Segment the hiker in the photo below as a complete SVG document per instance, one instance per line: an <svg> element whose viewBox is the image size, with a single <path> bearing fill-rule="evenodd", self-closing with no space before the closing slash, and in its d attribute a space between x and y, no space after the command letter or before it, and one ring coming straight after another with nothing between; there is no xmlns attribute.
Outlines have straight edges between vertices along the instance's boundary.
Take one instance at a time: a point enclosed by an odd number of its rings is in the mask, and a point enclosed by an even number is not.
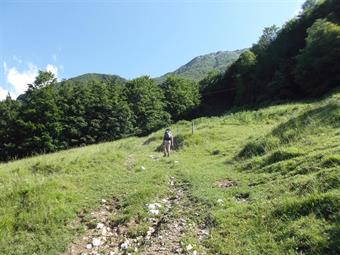
<svg viewBox="0 0 340 255"><path fill-rule="evenodd" d="M170 129L166 129L163 137L164 154L164 157L167 156L169 157L170 155L171 146L173 146L173 137L171 133Z"/></svg>

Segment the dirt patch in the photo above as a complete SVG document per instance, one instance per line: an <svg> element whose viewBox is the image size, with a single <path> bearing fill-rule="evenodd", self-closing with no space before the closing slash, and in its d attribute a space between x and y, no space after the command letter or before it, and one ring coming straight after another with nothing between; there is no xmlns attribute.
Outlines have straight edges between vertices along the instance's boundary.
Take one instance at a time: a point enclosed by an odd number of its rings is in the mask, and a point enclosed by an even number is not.
<svg viewBox="0 0 340 255"><path fill-rule="evenodd" d="M219 180L221 181L216 181L214 184L215 187L224 188L229 188L237 185L236 184L234 181L228 180Z"/></svg>
<svg viewBox="0 0 340 255"><path fill-rule="evenodd" d="M129 155L128 155L124 162L124 166L125 166L127 170L130 170L134 169L137 164L137 161L135 157L133 157L135 156L131 154Z"/></svg>

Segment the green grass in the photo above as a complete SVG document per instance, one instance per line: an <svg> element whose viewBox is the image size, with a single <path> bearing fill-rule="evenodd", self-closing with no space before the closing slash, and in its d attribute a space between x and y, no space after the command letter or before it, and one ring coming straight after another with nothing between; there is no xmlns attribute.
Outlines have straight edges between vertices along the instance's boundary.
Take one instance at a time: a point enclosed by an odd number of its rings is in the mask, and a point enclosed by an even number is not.
<svg viewBox="0 0 340 255"><path fill-rule="evenodd" d="M73 228L69 226L77 217L77 213L95 211L102 198L117 198L121 210L112 219L116 224L134 221L137 225L128 230L131 237L146 232L147 226L142 222L147 213L144 204L156 202L169 193L168 180L171 175L187 183L190 203L199 216L192 218L197 223L205 223L210 229L210 237L202 243L211 254L340 254L340 93L317 102L301 103L273 106L254 111L246 111L228 114L222 117L202 118L195 120L195 133L191 135L191 122L182 121L171 127L176 137L176 150L171 158L162 158L159 149L162 131L154 133L147 137L132 138L30 158L0 165L0 254L57 254L65 250L73 238L82 232L82 228ZM219 188L214 183L221 180L229 180L237 184L227 188ZM195 235L188 235L183 241L183 245L189 243L196 244ZM156 161L150 155L160 157ZM222 204L216 201L223 199Z"/></svg>

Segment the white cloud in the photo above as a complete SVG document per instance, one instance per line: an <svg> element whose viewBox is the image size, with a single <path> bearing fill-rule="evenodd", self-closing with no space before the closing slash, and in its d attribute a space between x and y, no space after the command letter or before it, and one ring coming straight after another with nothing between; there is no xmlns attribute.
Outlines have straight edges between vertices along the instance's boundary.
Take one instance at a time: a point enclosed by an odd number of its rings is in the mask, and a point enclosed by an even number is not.
<svg viewBox="0 0 340 255"><path fill-rule="evenodd" d="M8 91L4 90L1 86L0 89L0 101L5 99L8 93Z"/></svg>
<svg viewBox="0 0 340 255"><path fill-rule="evenodd" d="M16 69L15 67L9 68L7 66L6 62L4 62L4 68L6 75L7 81L11 86L12 84L14 92L13 94L15 97L23 93L27 90L27 84L33 83L35 79L38 74L38 68L34 65L31 63L28 64L28 69L25 70L21 72Z"/></svg>
<svg viewBox="0 0 340 255"><path fill-rule="evenodd" d="M57 79L58 77L58 67L51 64L48 64L46 67L46 71L48 71L54 74Z"/></svg>
<svg viewBox="0 0 340 255"><path fill-rule="evenodd" d="M39 68L31 63L28 63L26 69L22 71L20 71L15 67L13 67L9 68L6 62L3 62L3 68L5 75L7 83L11 85L12 87L10 90L14 97L16 97L21 94L25 92L27 89L29 84L33 83L39 72ZM45 70L51 72L56 76L54 77L58 78L58 67L51 64L47 64ZM0 92L0 100L5 92L5 97L8 93L2 89Z"/></svg>

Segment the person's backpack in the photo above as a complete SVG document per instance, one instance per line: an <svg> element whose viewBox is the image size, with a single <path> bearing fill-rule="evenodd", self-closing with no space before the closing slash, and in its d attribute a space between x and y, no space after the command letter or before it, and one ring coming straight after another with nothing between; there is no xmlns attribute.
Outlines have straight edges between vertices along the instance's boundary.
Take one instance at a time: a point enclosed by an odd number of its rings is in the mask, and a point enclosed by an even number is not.
<svg viewBox="0 0 340 255"><path fill-rule="evenodd" d="M164 140L171 140L172 134L171 136L171 132L167 131L166 131L164 135Z"/></svg>

